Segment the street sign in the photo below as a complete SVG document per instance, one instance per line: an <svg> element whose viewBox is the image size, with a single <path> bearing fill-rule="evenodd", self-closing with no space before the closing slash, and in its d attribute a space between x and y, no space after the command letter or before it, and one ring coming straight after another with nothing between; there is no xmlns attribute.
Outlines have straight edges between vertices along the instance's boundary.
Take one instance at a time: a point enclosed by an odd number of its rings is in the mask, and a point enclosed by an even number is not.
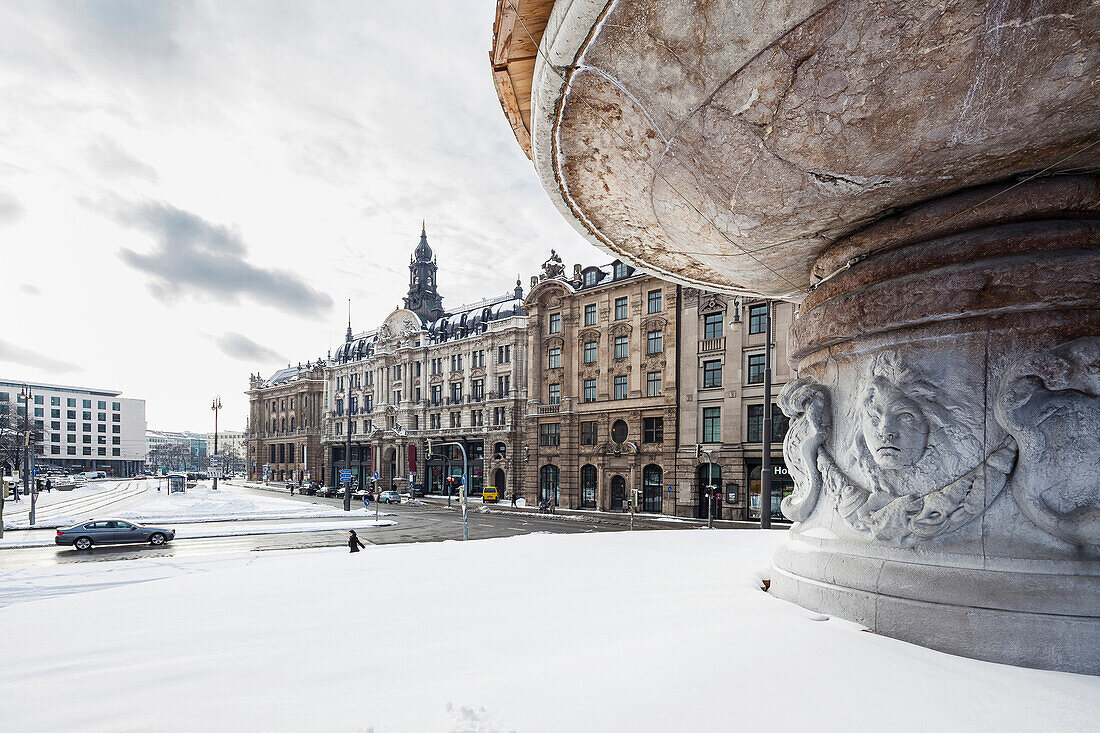
<svg viewBox="0 0 1100 733"><path fill-rule="evenodd" d="M376 470L373 474L373 478L374 480L378 480L379 478L379 474Z"/></svg>
<svg viewBox="0 0 1100 733"><path fill-rule="evenodd" d="M461 480L461 485L466 487L467 483L467 479L465 475L462 475Z"/></svg>
<svg viewBox="0 0 1100 733"><path fill-rule="evenodd" d="M352 471L349 469L341 469L339 474L341 482L350 482L352 479Z"/></svg>

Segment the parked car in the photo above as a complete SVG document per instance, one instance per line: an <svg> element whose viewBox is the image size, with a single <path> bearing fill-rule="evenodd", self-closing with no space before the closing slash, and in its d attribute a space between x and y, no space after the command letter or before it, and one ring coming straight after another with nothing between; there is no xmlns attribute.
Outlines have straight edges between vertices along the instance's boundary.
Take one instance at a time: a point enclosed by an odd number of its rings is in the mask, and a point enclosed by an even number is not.
<svg viewBox="0 0 1100 733"><path fill-rule="evenodd" d="M93 520L64 529L57 529L55 544L63 546L72 546L78 550L86 550L96 545L136 543L149 543L155 546L163 545L174 538L175 530L162 528L141 526L124 520Z"/></svg>
<svg viewBox="0 0 1100 733"><path fill-rule="evenodd" d="M482 497L483 503L495 502L499 501L499 492L497 488L493 486L487 486L483 488Z"/></svg>
<svg viewBox="0 0 1100 733"><path fill-rule="evenodd" d="M378 500L381 503L393 503L400 504L401 498L399 492L392 490L382 491Z"/></svg>
<svg viewBox="0 0 1100 733"><path fill-rule="evenodd" d="M334 498L338 496L338 492L339 490L335 487L322 487L315 490L315 495L324 497L329 498Z"/></svg>

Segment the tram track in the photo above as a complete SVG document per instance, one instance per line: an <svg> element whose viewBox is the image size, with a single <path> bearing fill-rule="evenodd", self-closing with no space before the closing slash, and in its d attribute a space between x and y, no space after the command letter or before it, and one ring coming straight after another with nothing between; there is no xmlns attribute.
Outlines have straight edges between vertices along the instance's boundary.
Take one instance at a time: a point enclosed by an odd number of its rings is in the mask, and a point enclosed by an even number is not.
<svg viewBox="0 0 1100 733"><path fill-rule="evenodd" d="M89 513L131 499L150 490L149 481L120 482L116 488L93 494L60 501L36 508L36 524L41 524L66 515ZM30 521L30 509L20 511L11 518L16 522Z"/></svg>

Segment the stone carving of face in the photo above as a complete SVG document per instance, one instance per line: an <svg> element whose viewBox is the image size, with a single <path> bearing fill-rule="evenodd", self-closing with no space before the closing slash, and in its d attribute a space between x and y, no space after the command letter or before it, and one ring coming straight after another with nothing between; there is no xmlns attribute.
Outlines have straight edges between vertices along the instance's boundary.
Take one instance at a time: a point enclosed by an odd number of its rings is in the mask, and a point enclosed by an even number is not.
<svg viewBox="0 0 1100 733"><path fill-rule="evenodd" d="M930 427L928 421L917 404L886 380L880 377L875 379L865 394L862 405L862 430L864 439L874 461L883 468L898 469L914 465L921 457L927 446Z"/></svg>

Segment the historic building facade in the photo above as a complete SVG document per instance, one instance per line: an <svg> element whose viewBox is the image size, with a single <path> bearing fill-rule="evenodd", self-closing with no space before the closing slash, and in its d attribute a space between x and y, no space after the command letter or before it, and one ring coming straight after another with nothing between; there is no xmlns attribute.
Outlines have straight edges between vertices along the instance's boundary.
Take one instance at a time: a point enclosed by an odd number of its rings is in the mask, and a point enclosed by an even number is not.
<svg viewBox="0 0 1100 733"><path fill-rule="evenodd" d="M677 515L701 518L708 517L707 493L704 489L708 484L721 487L712 497L714 518L758 521L760 514L760 473L762 464L764 401L764 361L766 344L770 341L772 373L772 515L774 520L785 521L779 509L781 498L791 492L792 484L783 457L783 441L789 421L775 403L782 387L797 376L789 365L787 337L795 312L793 304L780 301L771 302L770 319L771 339L766 338L767 303L760 299L727 296L684 287L680 315L680 372L679 449L675 485ZM697 445L703 447L703 458L696 458Z"/></svg>
<svg viewBox="0 0 1100 733"><path fill-rule="evenodd" d="M445 477L462 475L463 459L461 445L466 453L470 493L477 495L490 484L509 496L520 478L523 413L527 389L526 328L522 289L518 281L513 292L447 311L438 292L438 266L423 230L410 261L410 280L404 308L393 311L378 328L354 335L349 322L345 341L328 362L325 371L326 398L324 420L325 484L339 485L341 469L350 469L355 487L365 487L367 478L377 473L382 487L408 490L410 482L433 492L443 491ZM434 441L432 456L426 451L428 438Z"/></svg>
<svg viewBox="0 0 1100 733"><path fill-rule="evenodd" d="M575 265L572 277L566 277L560 259L553 252L524 303L528 314L527 347L530 357L525 458L527 502L551 501L562 507L619 511L634 506L645 511L674 513L676 497L665 489L676 469L678 363L677 359L679 288L616 261L605 267Z"/></svg>
<svg viewBox="0 0 1100 733"><path fill-rule="evenodd" d="M304 481L320 479L322 466L321 435L325 384L323 362L319 360L281 369L266 380L256 373L250 376L249 402L250 406L247 434L247 474L251 481Z"/></svg>

